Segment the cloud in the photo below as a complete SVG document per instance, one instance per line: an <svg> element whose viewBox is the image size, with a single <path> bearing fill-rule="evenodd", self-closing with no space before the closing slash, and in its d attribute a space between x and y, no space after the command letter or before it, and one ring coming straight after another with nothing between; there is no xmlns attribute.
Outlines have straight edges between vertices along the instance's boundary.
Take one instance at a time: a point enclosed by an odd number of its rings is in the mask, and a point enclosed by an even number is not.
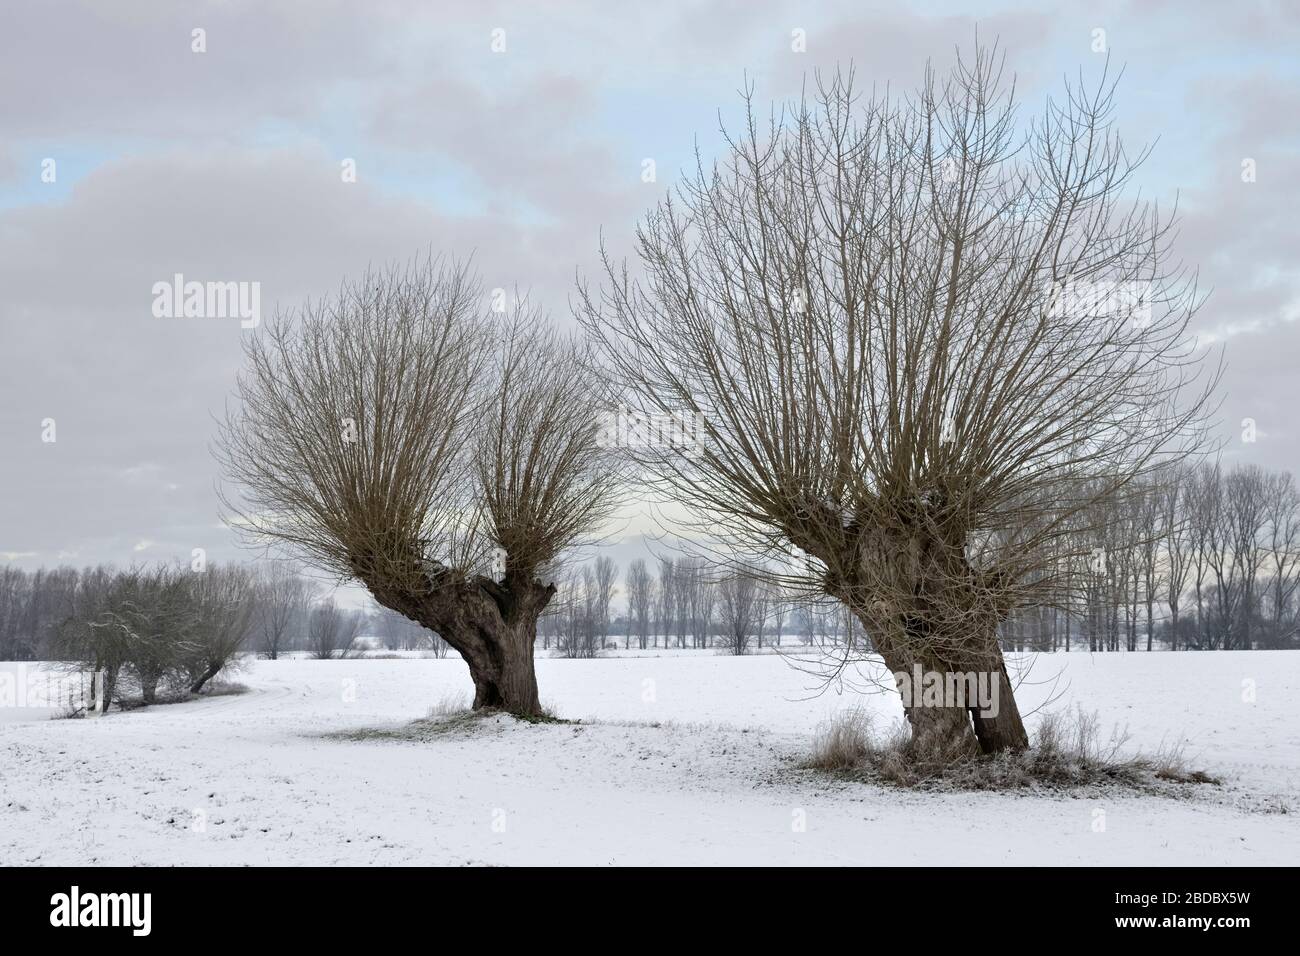
<svg viewBox="0 0 1300 956"><path fill-rule="evenodd" d="M1291 425L1300 309L1289 211L1300 206L1294 56L1300 18L1280 5L1238 5L1234 18L1187 16L1184 4L1073 3L1047 15L995 5L974 14L942 2L919 12L888 3L704 3L612 6L587 2L539 7L497 2L446 8L411 2L120 4L57 1L8 12L0 38L0 315L0 556L20 564L180 557L202 546L214 561L237 555L232 534L219 526L209 443L242 361L238 320L158 320L150 314L152 284L179 272L195 280L260 281L264 315L331 292L342 277L427 250L472 254L487 288L521 286L564 323L576 266L589 272L602 231L616 252L629 248L635 219L666 192L698 139L707 160L719 146L717 114L734 121L746 72L758 83L760 99L794 96L808 71L852 59L861 83L916 85L927 57L943 63L957 43L998 36L1029 105L1078 65L1098 68L1087 48L1090 28L1102 24L1129 71L1120 92L1120 123L1143 138L1168 133L1141 177L1144 189L1164 200L1181 191L1183 222L1176 249L1214 290L1197 326L1227 343L1225 435L1245 416L1259 421L1261 441L1232 453L1276 466L1294 463L1300 440ZM21 169L47 155L59 158L60 187L29 189ZM1240 183L1241 157L1258 159L1258 181ZM507 29L508 53L490 51L490 30ZM790 50L790 30L807 29L808 53ZM657 159L658 183L639 180L644 157ZM207 53L190 52L191 29L206 29ZM355 158L358 182L344 183L340 163ZM45 418L57 421L57 442L41 441Z"/></svg>

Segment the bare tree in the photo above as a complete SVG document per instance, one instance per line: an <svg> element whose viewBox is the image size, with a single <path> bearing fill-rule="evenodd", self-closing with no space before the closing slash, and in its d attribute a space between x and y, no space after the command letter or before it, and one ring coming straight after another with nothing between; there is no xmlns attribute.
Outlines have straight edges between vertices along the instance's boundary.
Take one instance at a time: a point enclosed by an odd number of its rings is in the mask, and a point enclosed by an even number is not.
<svg viewBox="0 0 1300 956"><path fill-rule="evenodd" d="M540 712L533 657L538 618L555 592L547 568L563 551L604 522L620 476L596 441L596 412L600 397L586 368L582 342L554 332L525 304L507 321L486 312L481 288L466 267L433 260L344 283L336 298L303 306L296 318L270 321L246 346L247 367L237 386L240 407L228 415L217 448L226 475L240 485L242 498L226 503L240 527L256 542L278 541L336 574L361 580L377 601L440 635L466 662L475 686L474 705L530 715Z"/></svg>
<svg viewBox="0 0 1300 956"><path fill-rule="evenodd" d="M143 704L156 703L159 685L194 653L197 647L190 642L190 636L200 624L197 607L189 600L186 570L161 565L150 570L134 569L120 573L115 577L110 593L108 610L101 616L98 626L118 627L132 639L127 669L138 682Z"/></svg>
<svg viewBox="0 0 1300 956"><path fill-rule="evenodd" d="M1196 624L1193 646L1198 649L1212 648L1206 611L1206 592L1221 521L1222 505L1222 476L1218 466L1201 465L1188 474L1185 501L1190 529L1191 568L1196 604Z"/></svg>
<svg viewBox="0 0 1300 956"><path fill-rule="evenodd" d="M722 580L718 588L722 633L728 650L734 655L743 655L748 651L751 634L758 624L760 583L750 574L732 574Z"/></svg>
<svg viewBox="0 0 1300 956"><path fill-rule="evenodd" d="M1187 588L1192 558L1192 536L1186 506L1191 471L1183 467L1170 469L1158 479L1158 493L1160 500L1160 523L1163 541L1165 600L1170 612L1170 649L1177 651L1181 600Z"/></svg>
<svg viewBox="0 0 1300 956"><path fill-rule="evenodd" d="M685 643L685 636L689 631L693 648L702 647L702 617L706 571L706 563L701 557L687 556L677 559L675 573L675 583L678 589L679 636L683 647Z"/></svg>
<svg viewBox="0 0 1300 956"><path fill-rule="evenodd" d="M631 563L626 574L626 584L629 622L637 635L639 648L643 650L647 648L651 623L651 619L656 597L655 583L643 558L639 558Z"/></svg>
<svg viewBox="0 0 1300 956"><path fill-rule="evenodd" d="M1205 514L1204 560L1212 577L1210 590L1211 612L1206 618L1202 638L1205 649L1227 649L1231 647L1233 629L1244 595L1244 578L1240 546L1235 525L1234 481L1231 474L1225 475L1218 463L1204 466Z"/></svg>
<svg viewBox="0 0 1300 956"><path fill-rule="evenodd" d="M755 577L756 589L754 603L755 631L756 646L761 651L767 631L768 622L771 616L773 603L772 596L772 591L768 581Z"/></svg>
<svg viewBox="0 0 1300 956"><path fill-rule="evenodd" d="M713 575L706 568L702 568L695 581L696 601L696 629L698 646L702 648L711 646L714 620L718 597L718 585Z"/></svg>
<svg viewBox="0 0 1300 956"><path fill-rule="evenodd" d="M1240 576L1240 596L1236 618L1225 632L1225 647L1253 648L1252 623L1258 611L1257 579L1265 552L1261 546L1268 519L1267 478L1262 469L1254 465L1235 468L1228 476L1226 518L1228 522L1231 559Z"/></svg>
<svg viewBox="0 0 1300 956"><path fill-rule="evenodd" d="M1145 611L1146 652L1152 652L1155 626L1154 607L1164 582L1165 569L1159 560L1161 544L1165 537L1163 525L1162 491L1154 480L1145 488L1140 500L1140 513L1138 517L1142 531L1138 539L1138 568L1134 575L1140 574Z"/></svg>
<svg viewBox="0 0 1300 956"><path fill-rule="evenodd" d="M1295 599L1300 578L1300 500L1291 472L1274 473L1268 477L1265 493L1268 533L1264 563L1268 576L1265 586L1268 601L1270 626L1266 646L1273 648L1285 647L1296 634L1296 619Z"/></svg>
<svg viewBox="0 0 1300 956"><path fill-rule="evenodd" d="M593 567L594 583L595 612L600 631L600 647L604 648L608 640L608 635L612 602L615 595L618 572L618 565L606 555L600 555L595 559Z"/></svg>
<svg viewBox="0 0 1300 956"><path fill-rule="evenodd" d="M302 576L299 569L290 562L272 561L261 567L257 575L257 611L255 622L259 649L271 660L276 660L285 647L294 627L300 622L314 595L315 585Z"/></svg>
<svg viewBox="0 0 1300 956"><path fill-rule="evenodd" d="M750 101L747 124L719 164L704 166L636 231L642 279L604 254L604 288L579 287L581 317L617 378L629 384L622 401L638 416L690 416L705 438L696 454L655 442L631 449L659 493L687 507L702 528L725 533L725 550L752 564L799 548L814 559L814 571L787 576L806 592L832 595L854 610L889 671L990 672L1001 682L997 715L957 706L906 708L914 742L934 742L955 753L977 743L986 752L1028 746L997 638L997 626L1015 607L1058 601L1064 582L1052 573L1070 518L1123 491L1151 469L1201 448L1214 374L1205 371L1187 324L1199 301L1191 278L1170 264L1171 221L1125 192L1142 154L1123 149L1111 121L1113 83L1105 76L1094 92L1072 86L1027 126L1016 122L1014 98L991 51L979 49L941 84L930 72L915 98L905 103L855 93L851 72L817 84L816 96L762 122ZM827 679L859 658L853 643L845 643Z"/></svg>
<svg viewBox="0 0 1300 956"><path fill-rule="evenodd" d="M660 630L664 637L664 648L669 647L669 639L676 613L675 562L673 558L661 557L659 561L659 568L656 589L656 611Z"/></svg>
<svg viewBox="0 0 1300 956"><path fill-rule="evenodd" d="M221 565L209 564L204 571L192 571L184 574L188 600L195 620L188 632L186 652L181 665L188 678L190 693L198 694L207 683L234 661L249 635L256 610L256 596L252 572L247 568L232 564Z"/></svg>
<svg viewBox="0 0 1300 956"><path fill-rule="evenodd" d="M782 635L788 609L788 600L780 583L770 582L765 582L765 588L769 596L769 611L772 622L772 628L776 644L779 648L782 643Z"/></svg>
<svg viewBox="0 0 1300 956"><path fill-rule="evenodd" d="M359 611L341 608L331 598L317 604L312 610L308 627L308 640L310 653L315 660L345 659L353 648L366 617Z"/></svg>
<svg viewBox="0 0 1300 956"><path fill-rule="evenodd" d="M96 574L82 574L74 594L70 612L59 625L53 649L58 658L77 669L99 675L99 682L90 685L101 696L89 702L91 708L105 709L120 696L120 682L124 674L131 674L139 681L146 703L153 703L159 678L180 660L179 648L171 643L174 605L163 596L165 568L155 574L138 568L116 573L101 567Z"/></svg>
<svg viewBox="0 0 1300 956"><path fill-rule="evenodd" d="M558 648L562 656L569 658L594 658L602 648L600 641L600 626L598 620L598 599L596 575L588 564L570 570L563 580L559 590L562 623L558 643Z"/></svg>

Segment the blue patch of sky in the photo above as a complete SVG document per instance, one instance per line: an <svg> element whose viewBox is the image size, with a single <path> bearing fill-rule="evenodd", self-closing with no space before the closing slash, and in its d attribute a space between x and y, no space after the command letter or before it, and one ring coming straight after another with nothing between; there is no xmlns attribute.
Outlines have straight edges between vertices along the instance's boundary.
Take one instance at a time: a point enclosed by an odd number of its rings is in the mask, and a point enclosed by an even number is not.
<svg viewBox="0 0 1300 956"><path fill-rule="evenodd" d="M0 180L0 209L10 209L24 206L61 203L68 199L77 183L97 168L121 154L126 147L115 148L104 143L79 143L56 146L48 142L38 143L29 142L13 144L9 147L9 155L15 166L11 176ZM54 182L47 182L42 180L43 164L48 158L54 161Z"/></svg>

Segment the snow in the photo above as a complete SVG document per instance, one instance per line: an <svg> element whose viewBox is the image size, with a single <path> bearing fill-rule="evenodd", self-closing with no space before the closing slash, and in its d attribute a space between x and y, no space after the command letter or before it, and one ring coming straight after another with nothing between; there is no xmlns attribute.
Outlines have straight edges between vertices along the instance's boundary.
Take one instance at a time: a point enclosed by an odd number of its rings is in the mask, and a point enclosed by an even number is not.
<svg viewBox="0 0 1300 956"><path fill-rule="evenodd" d="M1133 794L920 793L838 781L794 769L819 723L838 709L862 703L891 720L898 714L896 698L830 692L813 697L810 678L774 655L739 658L695 651L589 660L539 659L542 700L573 724L527 724L499 717L421 740L339 739L329 732L403 727L440 702L467 696L468 674L458 658L252 661L235 677L249 692L80 720L52 720L37 706L0 708L0 858L7 864L133 865L394 864L947 864L1294 864L1300 857L1300 829L1286 809L1295 808L1300 757L1300 652L1040 655L1017 694L1026 712L1056 694L1051 710L1079 703L1101 714L1104 727L1127 724L1135 747L1149 750L1183 738L1190 765L1224 778L1224 787L1196 786L1187 800Z"/></svg>

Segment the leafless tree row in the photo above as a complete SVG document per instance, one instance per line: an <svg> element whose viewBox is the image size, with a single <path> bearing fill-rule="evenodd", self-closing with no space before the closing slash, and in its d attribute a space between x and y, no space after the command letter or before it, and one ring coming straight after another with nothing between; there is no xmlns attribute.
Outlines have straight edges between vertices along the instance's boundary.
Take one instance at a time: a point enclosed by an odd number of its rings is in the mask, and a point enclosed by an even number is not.
<svg viewBox="0 0 1300 956"><path fill-rule="evenodd" d="M1169 469L1137 483L1123 499L1099 503L1074 542L1054 556L1044 574L1064 586L1058 599L1014 612L1000 627L1003 646L1018 650L1069 650L1084 643L1091 651L1295 648L1300 611L1300 497L1290 472L1269 472L1253 465L1227 469L1215 463Z"/></svg>
<svg viewBox="0 0 1300 956"><path fill-rule="evenodd" d="M157 569L147 573L138 568L123 571L107 565L78 569L66 566L29 572L7 566L0 569L0 660L46 660L55 655L59 630L90 594L99 594L120 579L136 576L141 587L147 576L153 587L162 587ZM274 659L285 652L307 650L308 623L313 606L319 600L320 584L303 575L301 569L287 562L273 561L241 566L251 578L250 599L253 608L244 649ZM190 570L191 575L207 572Z"/></svg>
<svg viewBox="0 0 1300 956"><path fill-rule="evenodd" d="M103 569L79 576L66 615L56 629L50 650L54 659L103 675L103 701L122 701L125 682L137 689L143 704L157 703L160 694L198 693L233 660L248 637L256 610L256 588L251 571L236 565L212 565L197 573L183 566L161 565L113 572Z"/></svg>
<svg viewBox="0 0 1300 956"><path fill-rule="evenodd" d="M603 649L614 649L621 633L625 650L635 644L638 649L669 647L701 649L724 648L738 655L764 646L764 639L779 647L782 627L795 598L762 576L723 568L720 574L699 556L660 559L656 575L643 558L632 562L625 573L621 590L615 585L618 570L610 558L601 555L592 565L572 569L562 575L558 593L538 627L544 650L554 646L563 657L594 657ZM612 599L623 592L625 613L611 620Z"/></svg>

